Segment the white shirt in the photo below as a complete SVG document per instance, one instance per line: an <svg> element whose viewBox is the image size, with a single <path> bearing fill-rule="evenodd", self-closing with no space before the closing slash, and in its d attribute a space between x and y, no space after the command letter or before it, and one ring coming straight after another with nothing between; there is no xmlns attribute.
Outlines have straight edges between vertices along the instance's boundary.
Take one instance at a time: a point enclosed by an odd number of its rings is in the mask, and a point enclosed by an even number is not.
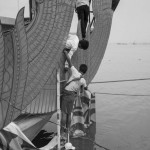
<svg viewBox="0 0 150 150"><path fill-rule="evenodd" d="M70 57L71 60L73 53L74 55L74 52L78 49L79 39L77 35L73 34L69 34L68 37L68 39L67 39L65 48L70 49L69 54L68 52L68 56ZM66 60L65 65L65 67L68 67L68 63Z"/></svg>
<svg viewBox="0 0 150 150"><path fill-rule="evenodd" d="M73 91L77 92L83 84L83 88L84 87L88 86L86 84L86 80L83 78L79 79L81 80L73 81L72 80L76 78L80 78L81 76L81 73L79 72L78 71L73 65L70 69L71 71L71 75L68 81L69 83L70 81L69 86L68 84L65 88L65 90L69 91ZM72 82L70 82L71 80Z"/></svg>
<svg viewBox="0 0 150 150"><path fill-rule="evenodd" d="M83 6L81 5L85 5L89 6L89 0L76 0L76 7Z"/></svg>
<svg viewBox="0 0 150 150"><path fill-rule="evenodd" d="M70 49L70 52L68 54L70 58L72 57L73 53L77 50L79 42L79 39L77 35L73 34L69 34L68 37L68 38L66 42L66 46L64 46L68 49Z"/></svg>

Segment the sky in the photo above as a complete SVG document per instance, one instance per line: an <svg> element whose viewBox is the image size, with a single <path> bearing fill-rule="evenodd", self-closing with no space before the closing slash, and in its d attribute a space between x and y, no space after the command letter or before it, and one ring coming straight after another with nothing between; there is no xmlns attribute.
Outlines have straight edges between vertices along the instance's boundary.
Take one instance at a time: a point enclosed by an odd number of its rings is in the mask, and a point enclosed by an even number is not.
<svg viewBox="0 0 150 150"><path fill-rule="evenodd" d="M120 2L115 12L114 12L112 24L111 31L109 39L110 44L111 43L116 43L120 42L131 43L135 42L138 43L150 43L150 0L120 0ZM0 16L12 17L15 18L20 7L26 6L25 11L25 16L28 16L28 0L0 0Z"/></svg>
<svg viewBox="0 0 150 150"><path fill-rule="evenodd" d="M110 36L109 41L114 42L149 42L150 44L150 0L120 0L120 2L115 12L114 13L113 19Z"/></svg>

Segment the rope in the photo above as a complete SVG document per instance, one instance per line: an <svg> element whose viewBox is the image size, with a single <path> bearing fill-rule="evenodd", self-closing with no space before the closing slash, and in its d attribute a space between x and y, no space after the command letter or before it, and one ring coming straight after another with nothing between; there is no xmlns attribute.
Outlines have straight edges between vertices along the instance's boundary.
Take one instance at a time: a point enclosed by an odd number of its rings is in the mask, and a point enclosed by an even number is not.
<svg viewBox="0 0 150 150"><path fill-rule="evenodd" d="M138 94L127 94L119 93L121 94L109 93L105 93L95 92L95 94L99 94L110 95L114 95L127 96L150 96L150 95L146 95Z"/></svg>
<svg viewBox="0 0 150 150"><path fill-rule="evenodd" d="M133 79L121 80L107 81L93 82L89 83L92 84L105 83L118 82L126 82L133 81L137 81L150 80L150 78L141 78L137 79Z"/></svg>

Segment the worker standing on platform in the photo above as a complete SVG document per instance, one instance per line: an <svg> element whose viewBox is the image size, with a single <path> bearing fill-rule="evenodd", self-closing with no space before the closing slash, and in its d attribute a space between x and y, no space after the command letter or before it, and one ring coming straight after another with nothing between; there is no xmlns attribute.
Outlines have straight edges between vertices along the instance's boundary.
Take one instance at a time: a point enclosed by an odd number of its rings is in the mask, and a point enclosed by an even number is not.
<svg viewBox="0 0 150 150"><path fill-rule="evenodd" d="M61 105L62 117L61 124L62 126L66 126L66 128L69 128L71 123L71 114L73 109L73 105L75 100L77 97L77 93L80 91L81 87L87 90L87 86L86 81L83 77L83 76L87 71L88 68L86 64L81 64L79 68L79 71L74 67L69 56L67 51L64 49L63 51L69 66L70 72L71 72L70 75L69 80L67 82L65 88L64 86L63 94L61 98ZM62 133L63 131L63 127L61 131Z"/></svg>
<svg viewBox="0 0 150 150"><path fill-rule="evenodd" d="M74 54L74 53L78 48L79 46L80 49L87 50L87 49L89 46L89 42L86 40L80 40L79 42L79 39L77 35L75 34L69 34L68 36L64 50L66 50L68 53L69 58L71 59L73 54ZM66 60L65 65L65 69L67 72L68 68L68 63Z"/></svg>
<svg viewBox="0 0 150 150"><path fill-rule="evenodd" d="M78 19L81 23L81 29L82 39L85 39L86 37L86 30L88 21L89 13L89 9L90 11L89 7L91 0L76 0L76 4L75 8L76 6L76 10L78 17Z"/></svg>

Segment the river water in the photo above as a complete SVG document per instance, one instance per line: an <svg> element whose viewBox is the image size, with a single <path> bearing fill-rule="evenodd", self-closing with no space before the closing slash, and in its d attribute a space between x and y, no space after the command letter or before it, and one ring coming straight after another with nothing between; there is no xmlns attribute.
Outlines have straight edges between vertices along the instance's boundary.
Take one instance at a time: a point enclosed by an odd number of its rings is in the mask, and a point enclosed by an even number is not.
<svg viewBox="0 0 150 150"><path fill-rule="evenodd" d="M111 150L150 150L150 95L150 80L136 80L138 81L118 82L113 82L96 84L92 84L88 87L94 92L96 92L96 106L97 116L96 114L97 127L96 142L101 145L106 147ZM150 45L120 45L110 44L108 46L102 62L93 82L98 81L112 81L134 79L141 79L150 78ZM97 147L97 150L101 149Z"/></svg>

